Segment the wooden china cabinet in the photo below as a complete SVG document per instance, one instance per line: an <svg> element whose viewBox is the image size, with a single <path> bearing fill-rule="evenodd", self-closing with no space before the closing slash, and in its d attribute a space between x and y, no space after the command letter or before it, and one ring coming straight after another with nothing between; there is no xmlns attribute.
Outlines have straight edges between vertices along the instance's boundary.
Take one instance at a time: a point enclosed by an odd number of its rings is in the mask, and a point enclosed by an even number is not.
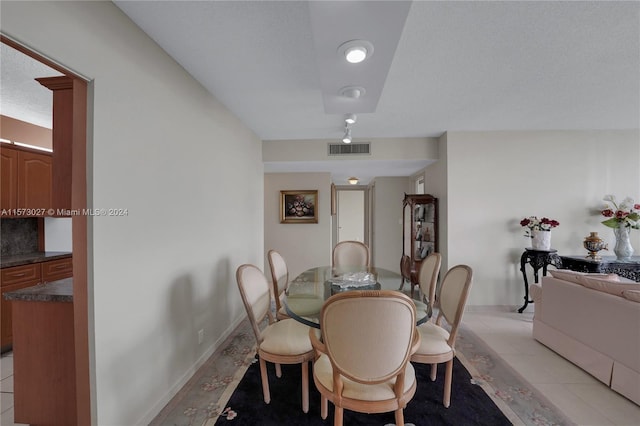
<svg viewBox="0 0 640 426"><path fill-rule="evenodd" d="M404 280L411 282L413 291L413 286L418 284L418 274L422 261L431 253L438 251L438 238L437 234L438 226L438 200L434 196L427 194L405 194L403 201L403 251L401 261L401 272Z"/></svg>

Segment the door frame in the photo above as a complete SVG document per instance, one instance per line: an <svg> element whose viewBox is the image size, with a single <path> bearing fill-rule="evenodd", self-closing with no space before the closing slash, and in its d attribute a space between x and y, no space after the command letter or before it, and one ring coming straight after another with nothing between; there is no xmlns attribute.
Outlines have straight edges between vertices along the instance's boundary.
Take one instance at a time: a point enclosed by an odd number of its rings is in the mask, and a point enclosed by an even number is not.
<svg viewBox="0 0 640 426"><path fill-rule="evenodd" d="M90 361L90 351L89 326L88 259L88 217L84 215L73 215L72 220L73 298L74 326L74 347L76 386L76 424L92 424L92 395ZM52 60L34 51L4 34L0 34L0 42L5 44L73 79L73 96L68 107L72 108L71 159L72 180L71 185L71 209L87 209L87 142L89 135L88 127L89 89L90 81Z"/></svg>

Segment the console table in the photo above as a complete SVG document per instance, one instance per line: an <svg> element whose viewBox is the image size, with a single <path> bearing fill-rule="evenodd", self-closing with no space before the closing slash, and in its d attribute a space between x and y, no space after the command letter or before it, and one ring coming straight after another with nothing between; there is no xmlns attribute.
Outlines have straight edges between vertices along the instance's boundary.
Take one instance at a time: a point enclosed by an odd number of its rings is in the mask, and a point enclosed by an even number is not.
<svg viewBox="0 0 640 426"><path fill-rule="evenodd" d="M582 256L560 256L562 264L562 268L580 272L595 273L613 273L640 283L640 256L633 256L627 259L618 259L614 256L603 256L600 260L595 260Z"/></svg>
<svg viewBox="0 0 640 426"><path fill-rule="evenodd" d="M533 303L533 301L529 299L529 286L525 268L525 267L528 262L533 269L534 275L534 282L538 284L539 280L538 271L541 267L543 271L543 276L546 276L548 264L554 266L557 268L562 268L563 262L555 249L545 250L539 250L528 248L526 248L521 257L521 267L520 269L523 275L525 294L524 298L525 302L523 306L517 312L522 313L529 303Z"/></svg>

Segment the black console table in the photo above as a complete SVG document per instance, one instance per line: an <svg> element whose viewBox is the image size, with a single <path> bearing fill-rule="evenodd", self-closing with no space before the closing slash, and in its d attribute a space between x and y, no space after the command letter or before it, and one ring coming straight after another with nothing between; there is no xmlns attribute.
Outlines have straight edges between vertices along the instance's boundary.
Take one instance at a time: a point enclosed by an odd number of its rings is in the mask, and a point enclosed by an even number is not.
<svg viewBox="0 0 640 426"><path fill-rule="evenodd" d="M535 283L539 282L538 270L542 268L543 272L543 276L546 276L548 264L554 266L557 268L562 268L563 262L555 249L545 250L537 250L529 248L526 248L521 257L521 267L520 269L523 275L524 285L525 290L524 305L517 312L522 313L529 303L533 303L533 301L529 299L529 286L525 268L526 264L529 263L533 269Z"/></svg>
<svg viewBox="0 0 640 426"><path fill-rule="evenodd" d="M582 256L560 256L563 268L580 272L595 273L614 273L618 275L635 281L640 283L640 256L633 256L627 259L618 259L614 256L603 256L600 260L595 260Z"/></svg>

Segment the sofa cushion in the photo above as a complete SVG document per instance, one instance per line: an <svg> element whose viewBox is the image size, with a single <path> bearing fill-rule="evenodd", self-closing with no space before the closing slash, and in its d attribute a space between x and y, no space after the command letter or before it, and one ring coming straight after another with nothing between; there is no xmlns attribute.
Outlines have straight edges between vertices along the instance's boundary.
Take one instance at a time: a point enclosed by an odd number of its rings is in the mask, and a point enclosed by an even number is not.
<svg viewBox="0 0 640 426"><path fill-rule="evenodd" d="M637 302L640 302L640 288L637 290L625 290L622 292L622 296L627 299L630 300Z"/></svg>
<svg viewBox="0 0 640 426"><path fill-rule="evenodd" d="M555 278L560 279L574 283L578 284L585 285L584 279L588 277L611 281L619 281L620 277L616 274L610 273L586 273L569 270L552 270L548 272Z"/></svg>
<svg viewBox="0 0 640 426"><path fill-rule="evenodd" d="M619 282L589 277L583 277L582 279L584 280L583 284L585 287L622 297L625 290L640 290L640 283L630 282Z"/></svg>

